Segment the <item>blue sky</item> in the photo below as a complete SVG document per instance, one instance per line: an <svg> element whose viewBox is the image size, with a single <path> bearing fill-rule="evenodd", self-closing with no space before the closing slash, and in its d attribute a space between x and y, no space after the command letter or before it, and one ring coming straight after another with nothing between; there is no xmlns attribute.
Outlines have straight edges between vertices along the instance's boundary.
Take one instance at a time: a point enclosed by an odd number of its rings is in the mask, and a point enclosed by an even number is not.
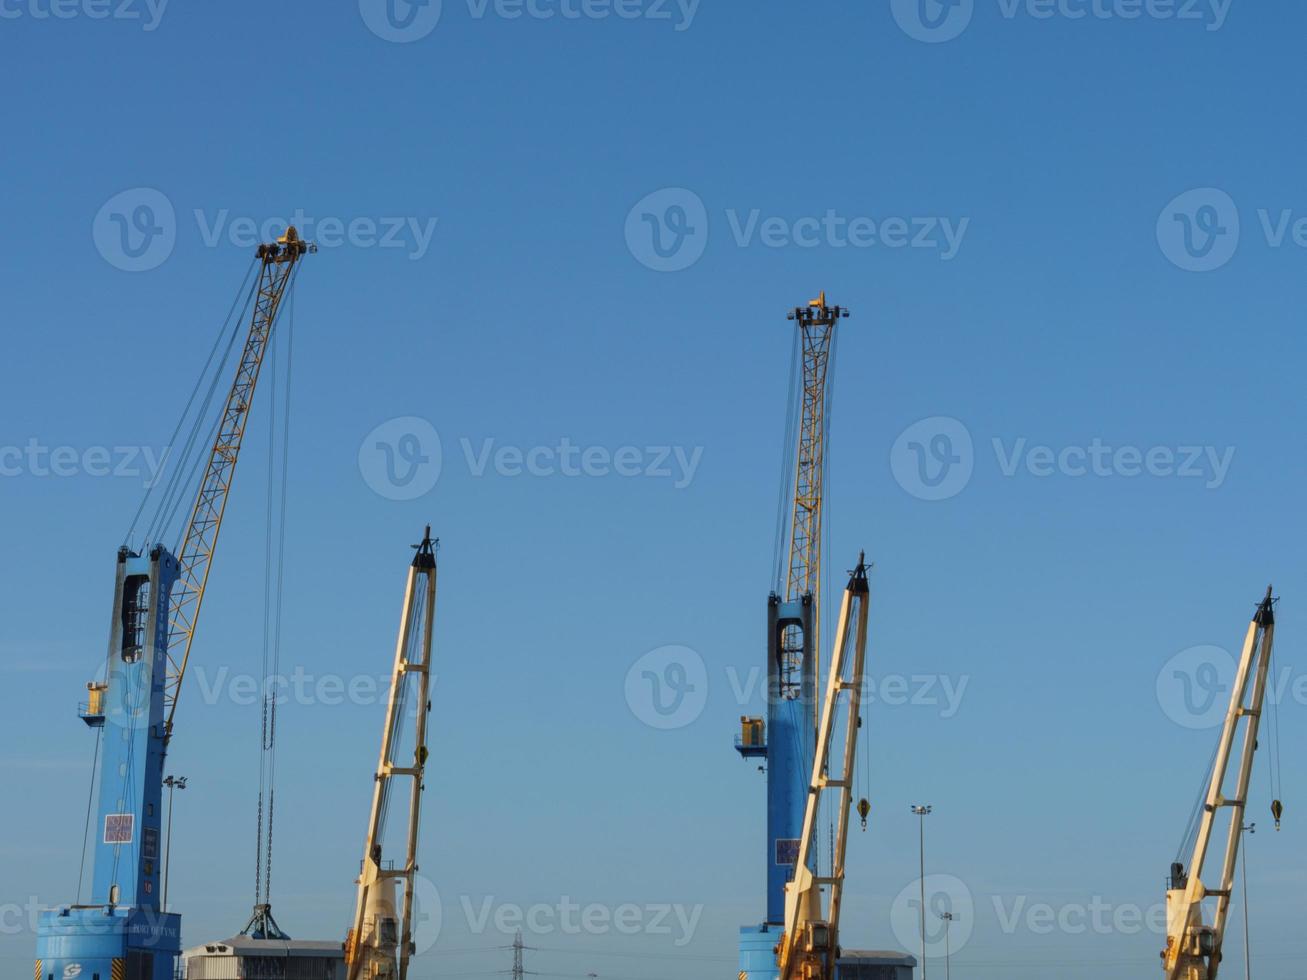
<svg viewBox="0 0 1307 980"><path fill-rule="evenodd" d="M637 929L527 929L534 970L628 980L734 975L736 927L762 916L762 780L730 747L742 705L731 684L761 664L791 334L784 312L822 289L855 314L841 327L830 490L831 568L841 573L864 547L873 561L870 831L851 842L846 946L903 946L894 925L918 872L913 802L932 802L926 869L971 903L971 927L953 962L975 978L1154 976L1162 937L1129 926L1131 910L1155 905L1215 735L1193 723L1176 685L1235 648L1268 581L1284 596L1277 659L1286 826L1270 832L1267 760L1259 758L1249 876L1261 977L1290 980L1307 947L1291 921L1307 872L1297 804L1307 706L1296 597L1303 596L1303 241L1300 57L1307 13L1291 3L976 0L952 9L903 3L500 4L445 0L441 11L373 6L71 4L0 3L0 63L9 82L0 202L8 352L1 479L9 614L0 625L5 813L0 954L9 972L35 945L22 908L73 899L91 743L72 710L101 653L114 557L142 493L144 451L161 453L265 222L299 213L325 247L308 260L298 287L284 663L308 675L313 692L283 709L274 909L292 935L338 937L347 926L381 719L375 698L334 703L331 684L388 673L409 545L429 520L442 540L435 703L422 865L444 908L424 976L471 975L507 968L512 907L636 906ZM235 933L252 900L258 714L231 681L259 670L265 445L258 430L240 467L170 764L192 782L178 802L172 890L190 943ZM669 647L703 674L692 716L661 730L627 694L628 671ZM378 441L406 460L437 458L399 488ZM26 449L65 450L60 476ZM99 446L130 475L104 476Z"/></svg>

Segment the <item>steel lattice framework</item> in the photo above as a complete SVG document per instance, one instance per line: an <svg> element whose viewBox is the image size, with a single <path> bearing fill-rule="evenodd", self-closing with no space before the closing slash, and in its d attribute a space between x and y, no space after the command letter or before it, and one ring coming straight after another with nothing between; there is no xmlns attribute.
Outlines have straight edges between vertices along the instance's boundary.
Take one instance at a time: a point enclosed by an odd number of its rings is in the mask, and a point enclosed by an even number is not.
<svg viewBox="0 0 1307 980"><path fill-rule="evenodd" d="M171 599L167 678L165 684L166 736L171 736L175 711L188 661L212 560L259 376L280 305L299 259L314 247L300 239L293 226L276 243L260 245L257 253L261 263L258 287L245 345L222 413L213 447L179 553L180 576L172 591Z"/></svg>
<svg viewBox="0 0 1307 980"><path fill-rule="evenodd" d="M799 326L801 351L801 406L794 460L793 498L789 529L788 569L784 599L794 601L806 595L812 595L814 610L820 610L821 552L826 465L827 412L830 394L828 376L836 321L849 316L847 309L827 306L824 292L805 308L796 308L788 317ZM797 673L802 652L802 638L797 627L786 632L785 655L787 673ZM811 650L820 651L819 616L814 615ZM786 678L786 689L794 684Z"/></svg>

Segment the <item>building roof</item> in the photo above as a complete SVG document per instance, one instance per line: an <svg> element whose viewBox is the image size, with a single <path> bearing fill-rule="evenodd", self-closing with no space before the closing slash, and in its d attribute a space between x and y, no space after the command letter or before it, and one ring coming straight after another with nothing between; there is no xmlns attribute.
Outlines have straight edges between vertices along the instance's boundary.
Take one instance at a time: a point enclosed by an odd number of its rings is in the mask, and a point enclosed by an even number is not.
<svg viewBox="0 0 1307 980"><path fill-rule="evenodd" d="M916 959L912 955L897 951L865 950L843 950L838 962L848 962L865 965L888 966L903 966L915 968L918 964Z"/></svg>
<svg viewBox="0 0 1307 980"><path fill-rule="evenodd" d="M343 943L339 940L289 940L255 939L245 936L238 936L202 944L185 950L184 954L186 958L206 956L231 956L236 957L259 956L308 957L343 957Z"/></svg>

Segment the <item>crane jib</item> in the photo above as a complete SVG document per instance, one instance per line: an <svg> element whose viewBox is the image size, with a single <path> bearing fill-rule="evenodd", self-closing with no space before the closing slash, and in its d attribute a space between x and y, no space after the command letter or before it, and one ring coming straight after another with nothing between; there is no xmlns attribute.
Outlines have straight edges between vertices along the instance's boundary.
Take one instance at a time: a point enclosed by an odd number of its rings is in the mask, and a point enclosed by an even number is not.
<svg viewBox="0 0 1307 980"><path fill-rule="evenodd" d="M256 295L246 341L221 415L217 434L178 556L181 570L178 586L173 592L168 649L168 675L165 691L166 718L164 731L171 737L176 708L234 473L260 372L284 294L301 257L315 248L301 240L293 227L276 243L260 245L257 254L261 264Z"/></svg>

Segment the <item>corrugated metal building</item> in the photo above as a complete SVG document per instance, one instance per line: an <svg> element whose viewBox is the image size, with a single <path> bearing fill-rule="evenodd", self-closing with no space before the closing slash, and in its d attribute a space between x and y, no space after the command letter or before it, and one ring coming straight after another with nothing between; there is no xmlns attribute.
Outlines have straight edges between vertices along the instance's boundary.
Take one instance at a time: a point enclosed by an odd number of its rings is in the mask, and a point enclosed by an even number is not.
<svg viewBox="0 0 1307 980"><path fill-rule="evenodd" d="M344 960L343 943L338 941L290 940L260 940L240 936L191 948L184 952L186 980L344 980Z"/></svg>
<svg viewBox="0 0 1307 980"><path fill-rule="evenodd" d="M917 962L912 955L893 951L872 951L846 950L836 964L837 980L913 980L914 972Z"/></svg>

